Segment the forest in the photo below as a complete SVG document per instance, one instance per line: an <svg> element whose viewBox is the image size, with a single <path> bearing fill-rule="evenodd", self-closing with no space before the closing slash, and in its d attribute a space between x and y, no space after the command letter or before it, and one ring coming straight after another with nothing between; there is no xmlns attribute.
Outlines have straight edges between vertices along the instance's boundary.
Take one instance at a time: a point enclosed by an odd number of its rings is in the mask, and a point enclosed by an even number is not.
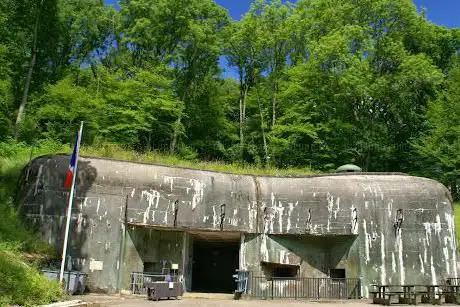
<svg viewBox="0 0 460 307"><path fill-rule="evenodd" d="M240 20L232 20L228 12L211 0L122 0L117 10L100 0L4 0L0 2L0 143L11 144L17 142L31 147L49 140L62 144L73 144L81 120L85 122L83 142L86 146L112 144L138 152L155 152L173 154L185 160L248 164L263 168L307 167L317 171L330 171L345 163L357 164L368 172L404 172L438 179L448 186L457 198L460 163L460 30L439 26L429 21L423 8L419 12L411 0L300 0L296 3L256 0Z"/></svg>

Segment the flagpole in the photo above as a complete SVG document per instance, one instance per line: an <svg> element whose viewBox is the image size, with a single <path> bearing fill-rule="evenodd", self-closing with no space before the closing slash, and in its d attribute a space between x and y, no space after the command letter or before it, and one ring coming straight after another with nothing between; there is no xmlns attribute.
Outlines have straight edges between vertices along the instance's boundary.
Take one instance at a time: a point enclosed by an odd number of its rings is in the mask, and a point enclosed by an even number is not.
<svg viewBox="0 0 460 307"><path fill-rule="evenodd" d="M59 283L62 285L63 280L65 263L67 251L68 239L68 235L70 226L72 207L73 202L74 194L76 190L76 186L75 186L77 174L80 145L83 128L83 122L82 120L77 140L77 147L76 154L75 169L73 173L72 183L68 206L67 209L67 215L65 233L63 248L62 255L61 265L59 279Z"/></svg>

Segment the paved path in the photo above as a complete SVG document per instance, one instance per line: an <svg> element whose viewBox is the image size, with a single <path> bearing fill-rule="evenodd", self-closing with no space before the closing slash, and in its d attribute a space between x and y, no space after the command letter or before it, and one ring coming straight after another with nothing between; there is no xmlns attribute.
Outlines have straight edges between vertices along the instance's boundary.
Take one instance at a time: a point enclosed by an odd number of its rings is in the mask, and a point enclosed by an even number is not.
<svg viewBox="0 0 460 307"><path fill-rule="evenodd" d="M99 296L90 295L86 296L81 296L77 298L88 303L89 306L98 307L104 306L115 307L187 307L244 307L291 307L303 306L312 307L333 307L337 306L350 307L358 307L377 306L370 303L370 300L331 301L322 301L280 300L240 300L218 299L188 298L184 298L180 300L170 300L150 301L143 297ZM431 305L420 305L417 306L433 306Z"/></svg>
<svg viewBox="0 0 460 307"><path fill-rule="evenodd" d="M150 301L140 298L127 298L109 303L104 306L111 306L130 307L139 306L175 307L182 307L180 306L189 307L232 307L258 307L267 306L271 307L302 306L332 307L342 305L345 307L361 307L371 305L366 302L357 301L353 302L349 301L344 303L340 302L320 302L322 303L303 301L270 301L248 300L241 300L237 301L231 300L197 299L168 300Z"/></svg>

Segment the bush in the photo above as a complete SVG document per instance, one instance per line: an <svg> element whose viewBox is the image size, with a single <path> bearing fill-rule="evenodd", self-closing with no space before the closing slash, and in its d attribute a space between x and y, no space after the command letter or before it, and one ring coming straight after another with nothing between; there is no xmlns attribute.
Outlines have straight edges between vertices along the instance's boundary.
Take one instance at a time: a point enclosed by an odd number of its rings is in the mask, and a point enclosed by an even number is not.
<svg viewBox="0 0 460 307"><path fill-rule="evenodd" d="M0 244L0 306L12 304L30 306L41 304L47 304L56 300L62 296L62 292L57 282L51 281L44 276L33 266L27 263L21 253L12 246Z"/></svg>
<svg viewBox="0 0 460 307"><path fill-rule="evenodd" d="M51 255L51 248L39 239L38 235L30 232L21 221L14 206L13 201L17 186L18 178L22 169L33 156L56 151L57 144L51 141L46 141L34 148L23 143L11 140L0 142L0 267L0 306L13 304L22 305L33 305L50 303L60 298L62 294L58 284L49 280L40 274L35 264L25 258L24 253L45 256Z"/></svg>

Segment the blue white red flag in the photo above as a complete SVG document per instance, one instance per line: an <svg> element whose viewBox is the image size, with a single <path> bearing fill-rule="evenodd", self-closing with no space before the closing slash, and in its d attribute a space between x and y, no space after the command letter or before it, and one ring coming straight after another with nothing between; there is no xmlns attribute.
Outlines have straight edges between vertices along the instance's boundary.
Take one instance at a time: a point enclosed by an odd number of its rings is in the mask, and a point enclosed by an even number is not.
<svg viewBox="0 0 460 307"><path fill-rule="evenodd" d="M73 152L68 169L67 169L65 181L64 186L65 189L70 189L72 185L73 179L73 177L75 173L76 162L78 158L78 151L79 143L78 145L80 138L78 134L77 139L77 140L74 146Z"/></svg>
<svg viewBox="0 0 460 307"><path fill-rule="evenodd" d="M80 129L77 135L77 140L75 144L69 166L67 170L66 175L64 186L65 189L71 188L70 194L68 198L68 204L67 208L66 221L64 241L62 253L61 264L59 276L59 284L63 286L65 264L67 257L67 249L69 233L71 217L72 213L72 207L74 196L76 192L76 188L75 184L79 155L79 151L81 139L83 128L83 120L80 126Z"/></svg>

